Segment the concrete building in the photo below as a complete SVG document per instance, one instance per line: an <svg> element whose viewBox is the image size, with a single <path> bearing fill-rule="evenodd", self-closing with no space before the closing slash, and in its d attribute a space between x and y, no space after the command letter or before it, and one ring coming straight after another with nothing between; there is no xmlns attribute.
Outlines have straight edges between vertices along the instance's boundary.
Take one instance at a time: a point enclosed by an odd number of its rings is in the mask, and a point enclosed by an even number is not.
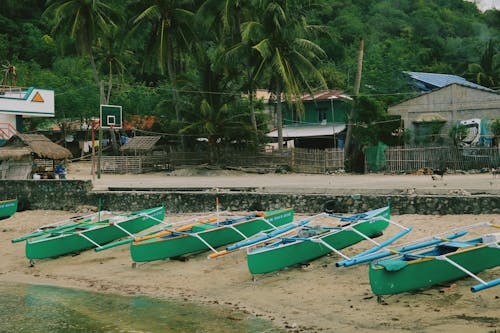
<svg viewBox="0 0 500 333"><path fill-rule="evenodd" d="M391 115L400 115L405 129L409 129L412 134L412 143L427 143L430 136L439 136L440 141L449 141L448 133L451 127L460 121L472 119L480 119L491 120L500 119L500 94L493 91L478 88L455 83L443 87L424 93L389 107L387 112Z"/></svg>
<svg viewBox="0 0 500 333"><path fill-rule="evenodd" d="M5 143L12 136L23 131L22 126L22 119L26 117L54 117L55 104L54 101L54 90L41 89L32 87L28 88L13 87L7 86L0 86L0 145Z"/></svg>

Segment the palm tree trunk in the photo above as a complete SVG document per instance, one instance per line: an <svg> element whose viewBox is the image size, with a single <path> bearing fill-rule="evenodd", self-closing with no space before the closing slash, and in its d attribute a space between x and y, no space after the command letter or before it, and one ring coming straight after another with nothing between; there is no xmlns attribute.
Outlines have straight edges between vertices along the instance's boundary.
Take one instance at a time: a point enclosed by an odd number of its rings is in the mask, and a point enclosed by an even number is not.
<svg viewBox="0 0 500 333"><path fill-rule="evenodd" d="M109 75L108 86L108 90L106 99L106 103L109 104L110 102L110 98L112 87L112 65L110 60L109 67Z"/></svg>
<svg viewBox="0 0 500 333"><path fill-rule="evenodd" d="M249 79L250 84L249 88L249 103L250 113L251 123L256 136L257 138L257 129L258 131L257 125L255 112L254 107L254 91L253 78L250 72L250 70L247 70L247 76Z"/></svg>
<svg viewBox="0 0 500 333"><path fill-rule="evenodd" d="M354 88L354 96L356 97L352 104L349 116L347 120L347 130L345 143L344 148L346 154L350 156L350 151L352 136L352 122L354 118L355 112L355 108L358 94L359 94L361 80L363 59L364 45L364 41L362 36L360 39L358 59L357 69Z"/></svg>
<svg viewBox="0 0 500 333"><path fill-rule="evenodd" d="M278 78L276 86L276 96L277 100L276 117L278 133L278 146L279 150L283 150L283 130L282 113L281 88L280 81Z"/></svg>
<svg viewBox="0 0 500 333"><path fill-rule="evenodd" d="M98 74L95 62L92 51L90 51L89 54L90 61L94 78L94 79L98 88L100 87L100 83ZM102 103L104 102L103 100L104 96L102 94L100 102Z"/></svg>
<svg viewBox="0 0 500 333"><path fill-rule="evenodd" d="M167 47L166 59L167 65L167 70L172 87L173 93L172 91L172 96L176 118L177 122L180 127L182 122L182 117L179 106L179 95L177 89L176 78L176 74L173 63L174 59L173 55L173 51L171 47ZM183 151L185 147L185 141L184 136L181 136L181 144Z"/></svg>

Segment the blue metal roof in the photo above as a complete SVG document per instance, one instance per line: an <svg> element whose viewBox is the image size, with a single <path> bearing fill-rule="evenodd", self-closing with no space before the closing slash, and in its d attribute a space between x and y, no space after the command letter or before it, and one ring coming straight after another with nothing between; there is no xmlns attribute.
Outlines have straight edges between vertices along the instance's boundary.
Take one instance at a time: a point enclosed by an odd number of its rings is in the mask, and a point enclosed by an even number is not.
<svg viewBox="0 0 500 333"><path fill-rule="evenodd" d="M402 72L410 76L414 80L415 80L414 84L419 90L426 91L438 88L441 88L450 84L454 84L454 83L488 91L494 91L486 87L470 82L463 78L455 75L445 74L428 73L422 72L412 72L406 71Z"/></svg>

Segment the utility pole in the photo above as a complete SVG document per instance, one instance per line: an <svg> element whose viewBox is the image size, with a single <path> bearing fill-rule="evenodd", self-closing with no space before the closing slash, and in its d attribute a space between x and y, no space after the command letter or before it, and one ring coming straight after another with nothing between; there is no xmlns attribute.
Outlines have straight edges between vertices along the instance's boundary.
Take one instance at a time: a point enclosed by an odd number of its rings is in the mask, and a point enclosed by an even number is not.
<svg viewBox="0 0 500 333"><path fill-rule="evenodd" d="M354 100L350 112L350 114L347 120L347 129L345 145L345 149L346 155L350 155L350 148L352 137L352 121L354 117L355 113L355 107L360 88L361 77L362 73L362 69L364 46L364 41L363 37L360 37L359 50L357 68L354 87Z"/></svg>
<svg viewBox="0 0 500 333"><path fill-rule="evenodd" d="M99 122L98 137L98 149L97 170L97 178L100 179L101 177L101 168L102 148L102 124L102 120L101 118ZM104 84L102 80L100 82L100 105L104 104Z"/></svg>
<svg viewBox="0 0 500 333"><path fill-rule="evenodd" d="M331 110L332 122L333 140L333 144L332 148L336 148L336 140L335 129L335 125L334 120L335 122L334 113L334 108L333 99L337 98L333 95L329 97L331 105Z"/></svg>

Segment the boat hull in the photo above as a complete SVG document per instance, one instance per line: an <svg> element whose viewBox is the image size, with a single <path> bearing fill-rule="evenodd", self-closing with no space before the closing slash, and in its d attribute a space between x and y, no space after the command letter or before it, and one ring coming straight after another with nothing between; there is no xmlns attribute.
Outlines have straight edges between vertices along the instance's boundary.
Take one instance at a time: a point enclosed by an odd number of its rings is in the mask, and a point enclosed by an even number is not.
<svg viewBox="0 0 500 333"><path fill-rule="evenodd" d="M17 210L18 206L18 200L16 199L10 199L12 200L8 200L0 201L0 219L5 219L15 214Z"/></svg>
<svg viewBox="0 0 500 333"><path fill-rule="evenodd" d="M274 246L263 247L247 253L247 262L249 270L251 274L262 274L275 271L301 263L313 260L332 252L333 251L320 242L306 241L295 241L291 243L275 243ZM350 246L363 240L363 237L351 230L344 230L339 232L330 234L319 238L332 247L339 250ZM354 228L369 237L373 237L380 234L390 224L385 220L381 219L370 222L361 222ZM390 220L390 211L388 206L386 210L381 210L380 213L373 216L380 216Z"/></svg>
<svg viewBox="0 0 500 333"><path fill-rule="evenodd" d="M96 247L92 242L76 233L80 232L98 244L102 245L123 237L129 236L127 233L116 226L105 222L101 227L86 231L82 230L68 229L61 233L52 234L48 236L32 240L26 241L26 257L29 259L37 259L52 258L89 249ZM132 213L127 215L127 220L119 223L119 226L132 234L140 232L157 224L164 219L164 207L157 207ZM145 213L155 218L154 219L142 215L134 216ZM89 224L89 229L96 225L94 224Z"/></svg>
<svg viewBox="0 0 500 333"><path fill-rule="evenodd" d="M145 262L165 259L198 252L206 251L210 249L203 241L193 236L195 233L192 235L181 235L174 237L159 237L135 243L131 243L130 249L131 257L134 262ZM240 232L248 238L264 230L270 229L270 225L263 220L264 218L275 226L280 226L292 222L294 213L292 209L284 209L265 213L264 217L236 223L232 226L239 231L223 226L216 227L202 231L196 233L200 237L214 248L240 241L244 239Z"/></svg>
<svg viewBox="0 0 500 333"><path fill-rule="evenodd" d="M463 278L468 275L444 260L430 259L423 259L408 262L402 269L394 271L389 271L376 263L370 264L369 272L369 276L371 288L374 294L379 295L388 295L428 288L436 285L443 284ZM447 255L448 258L475 274L487 269L495 267L500 265L500 249L486 246L476 247L477 248L468 249Z"/></svg>

